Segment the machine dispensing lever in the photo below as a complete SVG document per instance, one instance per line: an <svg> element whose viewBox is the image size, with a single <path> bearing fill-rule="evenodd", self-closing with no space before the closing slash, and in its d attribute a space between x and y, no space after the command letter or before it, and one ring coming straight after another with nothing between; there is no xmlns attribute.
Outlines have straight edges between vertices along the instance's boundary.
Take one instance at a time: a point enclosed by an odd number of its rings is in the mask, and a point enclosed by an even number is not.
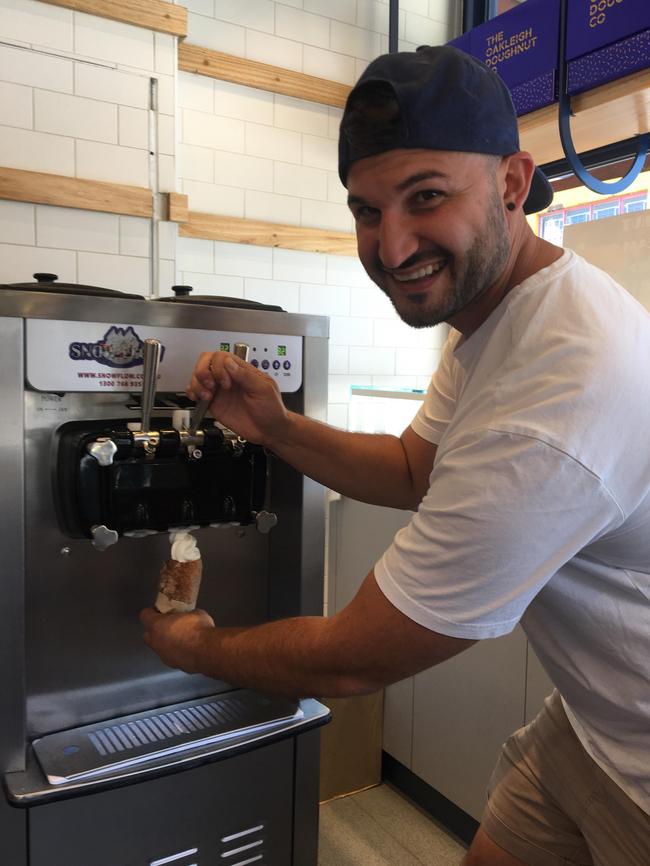
<svg viewBox="0 0 650 866"><path fill-rule="evenodd" d="M154 404L157 381L161 352L161 344L158 340L152 339L144 340L143 359L142 411L141 429L145 434L150 431L152 411Z"/></svg>
<svg viewBox="0 0 650 866"><path fill-rule="evenodd" d="M104 525L95 525L91 527L92 540L92 544L98 551L102 552L117 542L119 537L117 532Z"/></svg>
<svg viewBox="0 0 650 866"><path fill-rule="evenodd" d="M194 436L206 413L212 401L212 397L199 401L196 405L190 424L189 431L190 435ZM249 349L248 344L244 343L234 343L233 354L245 361L248 361Z"/></svg>

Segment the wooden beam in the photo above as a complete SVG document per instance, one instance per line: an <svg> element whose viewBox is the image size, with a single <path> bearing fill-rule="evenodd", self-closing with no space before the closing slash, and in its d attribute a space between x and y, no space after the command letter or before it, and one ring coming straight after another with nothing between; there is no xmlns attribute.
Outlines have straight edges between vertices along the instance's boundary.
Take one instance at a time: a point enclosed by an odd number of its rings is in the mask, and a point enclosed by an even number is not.
<svg viewBox="0 0 650 866"><path fill-rule="evenodd" d="M611 82L572 97L571 104L573 115L571 122L572 139L578 153L620 141L650 130L650 69ZM565 158L558 132L558 105L552 105L518 118L522 149L529 150L539 165Z"/></svg>
<svg viewBox="0 0 650 866"><path fill-rule="evenodd" d="M188 196L183 194L173 192L166 194L168 206L166 220L173 222L184 223L188 221L189 217L189 209Z"/></svg>
<svg viewBox="0 0 650 866"><path fill-rule="evenodd" d="M170 34L183 38L187 35L187 11L185 7L161 0L42 0L42 2L133 25L151 30Z"/></svg>
<svg viewBox="0 0 650 866"><path fill-rule="evenodd" d="M343 107L350 91L350 86L275 66L230 55L184 42L179 44L178 63L180 70L199 74L244 85L336 107Z"/></svg>
<svg viewBox="0 0 650 866"><path fill-rule="evenodd" d="M357 254L356 238L352 233L338 232L265 222L190 211L188 222L179 224L179 236L198 238L322 253L352 256Z"/></svg>
<svg viewBox="0 0 650 866"><path fill-rule="evenodd" d="M153 198L151 189L140 187L82 179L59 175L0 167L0 199L66 207L134 216L149 217L153 216Z"/></svg>

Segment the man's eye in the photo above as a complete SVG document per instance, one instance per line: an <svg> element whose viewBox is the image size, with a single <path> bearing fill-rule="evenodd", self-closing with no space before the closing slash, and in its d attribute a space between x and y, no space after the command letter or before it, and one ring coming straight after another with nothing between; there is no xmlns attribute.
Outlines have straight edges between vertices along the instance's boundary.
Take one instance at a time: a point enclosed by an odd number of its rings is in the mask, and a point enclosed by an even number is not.
<svg viewBox="0 0 650 866"><path fill-rule="evenodd" d="M415 201L419 203L428 202L439 198L441 194L438 191L429 189L417 191L414 196Z"/></svg>
<svg viewBox="0 0 650 866"><path fill-rule="evenodd" d="M378 210L369 206L360 206L355 209L353 213L355 220L364 222L365 221L376 219L379 212Z"/></svg>

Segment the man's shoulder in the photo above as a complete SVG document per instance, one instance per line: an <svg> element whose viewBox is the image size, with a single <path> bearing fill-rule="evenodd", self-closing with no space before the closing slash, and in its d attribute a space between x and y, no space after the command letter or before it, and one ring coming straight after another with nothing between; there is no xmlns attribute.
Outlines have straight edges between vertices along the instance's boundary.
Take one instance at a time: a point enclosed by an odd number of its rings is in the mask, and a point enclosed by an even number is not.
<svg viewBox="0 0 650 866"><path fill-rule="evenodd" d="M521 286L522 291L510 306L510 316L522 333L531 332L542 338L553 339L558 329L568 342L579 345L592 338L603 345L619 338L628 323L634 322L643 329L650 329L650 314L611 275L572 251L566 249L562 258L549 267L539 271L532 280Z"/></svg>

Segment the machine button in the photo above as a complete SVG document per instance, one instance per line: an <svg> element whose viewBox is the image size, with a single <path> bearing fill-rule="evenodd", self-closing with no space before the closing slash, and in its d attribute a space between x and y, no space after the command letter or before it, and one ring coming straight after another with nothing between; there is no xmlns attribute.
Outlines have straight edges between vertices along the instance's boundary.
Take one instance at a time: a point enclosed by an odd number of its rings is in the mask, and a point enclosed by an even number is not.
<svg viewBox="0 0 650 866"><path fill-rule="evenodd" d="M250 361L251 365L257 368L258 366L259 368L259 361L255 358Z"/></svg>
<svg viewBox="0 0 650 866"><path fill-rule="evenodd" d="M110 529L104 525L96 525L91 528L91 533L93 537L92 544L98 551L103 551L118 541L118 533L114 530Z"/></svg>
<svg viewBox="0 0 650 866"><path fill-rule="evenodd" d="M288 359L283 362L283 366L285 370L289 370L291 367L291 363Z"/></svg>
<svg viewBox="0 0 650 866"><path fill-rule="evenodd" d="M108 466L113 464L113 459L118 450L114 442L109 437L101 437L86 446L87 452L96 459L100 466Z"/></svg>
<svg viewBox="0 0 650 866"><path fill-rule="evenodd" d="M280 369L280 363L278 360L274 360L272 363L273 369L276 370Z"/></svg>
<svg viewBox="0 0 650 866"><path fill-rule="evenodd" d="M261 365L262 369L267 370L268 370L270 365L268 360L264 359L263 361L262 359Z"/></svg>
<svg viewBox="0 0 650 866"><path fill-rule="evenodd" d="M278 519L276 514L263 510L256 514L255 519L257 530L261 533L268 534L273 527L277 525Z"/></svg>

